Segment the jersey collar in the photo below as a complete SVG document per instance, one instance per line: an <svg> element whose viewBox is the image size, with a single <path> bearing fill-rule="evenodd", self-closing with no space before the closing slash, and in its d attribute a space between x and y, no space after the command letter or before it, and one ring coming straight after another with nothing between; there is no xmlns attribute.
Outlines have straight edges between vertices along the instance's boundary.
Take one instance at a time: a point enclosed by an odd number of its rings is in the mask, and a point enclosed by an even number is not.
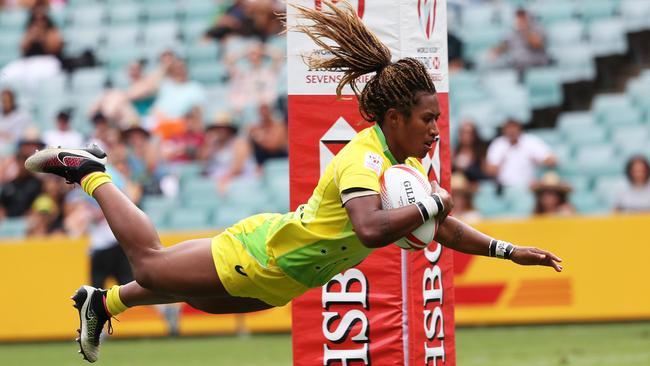
<svg viewBox="0 0 650 366"><path fill-rule="evenodd" d="M383 132L377 123L375 123L373 127L374 130L382 146L383 151L384 155L388 158L393 165L395 165L399 164L393 155L390 151L387 144L386 139L383 133Z"/></svg>

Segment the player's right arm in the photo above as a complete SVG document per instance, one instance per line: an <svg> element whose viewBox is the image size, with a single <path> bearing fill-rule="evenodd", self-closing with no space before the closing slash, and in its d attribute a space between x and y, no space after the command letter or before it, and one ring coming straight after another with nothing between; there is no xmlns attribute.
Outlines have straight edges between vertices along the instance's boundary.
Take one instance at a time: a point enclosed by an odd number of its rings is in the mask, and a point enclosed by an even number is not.
<svg viewBox="0 0 650 366"><path fill-rule="evenodd" d="M380 195L374 192L371 194L353 198L347 201L344 206L352 224L353 229L360 240L366 247L373 248L377 248L385 246L403 237L420 226L423 222L419 209L414 205L410 205L399 208L386 210L382 209L382 205Z"/></svg>

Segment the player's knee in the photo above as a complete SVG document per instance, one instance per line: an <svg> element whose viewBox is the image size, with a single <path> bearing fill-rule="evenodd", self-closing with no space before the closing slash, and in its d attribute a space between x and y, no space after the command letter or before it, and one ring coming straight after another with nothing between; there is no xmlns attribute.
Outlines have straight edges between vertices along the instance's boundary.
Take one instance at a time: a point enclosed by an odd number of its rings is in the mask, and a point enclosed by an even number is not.
<svg viewBox="0 0 650 366"><path fill-rule="evenodd" d="M150 261L145 260L141 260L138 264L134 266L133 271L134 278L137 283L144 288L151 290L156 290L160 281L160 272L158 268Z"/></svg>

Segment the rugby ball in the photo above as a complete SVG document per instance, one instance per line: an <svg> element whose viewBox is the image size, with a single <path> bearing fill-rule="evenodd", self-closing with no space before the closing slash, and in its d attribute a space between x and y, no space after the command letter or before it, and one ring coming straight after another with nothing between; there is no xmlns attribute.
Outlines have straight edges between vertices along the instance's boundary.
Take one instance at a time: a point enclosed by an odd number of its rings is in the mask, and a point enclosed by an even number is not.
<svg viewBox="0 0 650 366"><path fill-rule="evenodd" d="M390 209L402 207L413 204L425 198L431 194L431 186L427 178L420 171L413 167L402 164L392 166L385 170L380 179L380 192L383 209ZM437 223L435 218L431 218L409 234L395 242L396 245L404 249L418 250L423 249L433 241L437 230Z"/></svg>

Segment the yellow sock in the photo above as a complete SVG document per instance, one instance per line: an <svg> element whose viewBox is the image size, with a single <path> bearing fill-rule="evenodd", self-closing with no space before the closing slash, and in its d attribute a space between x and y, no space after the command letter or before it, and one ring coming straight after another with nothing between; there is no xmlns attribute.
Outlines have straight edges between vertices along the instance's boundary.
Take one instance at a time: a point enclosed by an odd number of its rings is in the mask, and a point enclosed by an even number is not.
<svg viewBox="0 0 650 366"><path fill-rule="evenodd" d="M103 184L107 183L112 182L110 175L104 172L94 172L85 176L81 181L81 187L86 193L92 197L94 192L97 188Z"/></svg>
<svg viewBox="0 0 650 366"><path fill-rule="evenodd" d="M112 316L116 316L129 308L121 301L119 293L120 286L115 285L109 289L106 296L106 307L108 311Z"/></svg>

